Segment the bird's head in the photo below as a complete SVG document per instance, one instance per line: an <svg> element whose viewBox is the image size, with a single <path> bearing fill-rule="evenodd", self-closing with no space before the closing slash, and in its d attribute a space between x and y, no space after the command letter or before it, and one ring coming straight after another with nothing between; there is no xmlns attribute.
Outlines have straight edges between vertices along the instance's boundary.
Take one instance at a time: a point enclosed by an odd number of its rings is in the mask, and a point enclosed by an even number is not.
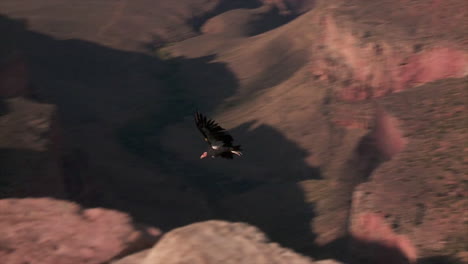
<svg viewBox="0 0 468 264"><path fill-rule="evenodd" d="M200 157L200 159L206 158L208 155L207 151L206 153L205 151Z"/></svg>

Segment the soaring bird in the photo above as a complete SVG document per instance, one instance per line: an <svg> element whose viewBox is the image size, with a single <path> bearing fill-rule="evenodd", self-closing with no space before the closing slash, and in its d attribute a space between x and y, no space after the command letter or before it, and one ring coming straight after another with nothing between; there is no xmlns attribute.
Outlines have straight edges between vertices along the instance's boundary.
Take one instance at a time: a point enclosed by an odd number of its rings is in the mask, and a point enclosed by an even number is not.
<svg viewBox="0 0 468 264"><path fill-rule="evenodd" d="M228 134L226 130L220 126L213 120L209 119L205 116L201 114L197 111L195 114L195 122L197 127L200 131L204 137L204 139L210 146L208 150L203 153L200 157L200 160L209 156L213 158L220 157L228 159L233 159L233 155L241 156L242 154L240 145L233 146L232 144L233 140L232 136Z"/></svg>

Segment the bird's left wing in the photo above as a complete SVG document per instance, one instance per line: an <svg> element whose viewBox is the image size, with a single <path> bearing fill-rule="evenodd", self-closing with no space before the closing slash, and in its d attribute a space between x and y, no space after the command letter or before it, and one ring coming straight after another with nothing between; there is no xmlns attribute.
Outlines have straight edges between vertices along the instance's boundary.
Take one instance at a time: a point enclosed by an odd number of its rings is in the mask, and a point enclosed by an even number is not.
<svg viewBox="0 0 468 264"><path fill-rule="evenodd" d="M224 146L231 146L233 140L232 136L227 133L225 129L220 126L213 120L208 119L204 116L198 112L195 112L195 122L199 131L204 135L204 140L214 148Z"/></svg>

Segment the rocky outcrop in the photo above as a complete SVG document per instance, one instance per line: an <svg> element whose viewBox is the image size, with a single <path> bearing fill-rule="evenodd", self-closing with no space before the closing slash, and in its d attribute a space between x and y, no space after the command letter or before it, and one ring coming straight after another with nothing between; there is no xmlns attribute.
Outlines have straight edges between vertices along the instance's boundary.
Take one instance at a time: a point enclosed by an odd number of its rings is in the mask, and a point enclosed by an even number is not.
<svg viewBox="0 0 468 264"><path fill-rule="evenodd" d="M446 78L461 77L468 75L468 53L466 49L466 42L459 41L466 32L466 5L459 1L435 1L433 6L426 4L432 1L416 1L403 8L398 1L383 1L378 7L368 1L348 1L339 8L335 6L329 9L325 8L321 15L316 16L317 22L322 28L321 39L318 48L319 55L315 57L312 67L315 76L339 86L337 92L342 99L354 101L383 96L393 92L397 92L429 82ZM452 35L442 37L443 31L439 26L433 27L421 21L431 19L431 25L450 24L453 31ZM456 13L456 22L452 21L448 23L444 17L436 15L444 9ZM416 22L421 22L419 27L410 24ZM384 15L379 10L386 10ZM418 11L411 8L420 8ZM419 4L419 7L412 6Z"/></svg>
<svg viewBox="0 0 468 264"><path fill-rule="evenodd" d="M61 264L102 263L124 254L140 250L153 244L161 233L157 229L144 227L136 228L129 216L123 213L104 209L84 209L74 203L45 198L39 199L0 199L0 258L4 264L20 264L24 263L39 264Z"/></svg>
<svg viewBox="0 0 468 264"><path fill-rule="evenodd" d="M168 233L151 249L141 251L111 262L113 264L151 264L155 263L182 264L188 263L193 264L201 263L206 264L249 264L276 263L281 264L285 263L292 264L342 264L344 263L331 259L313 261L309 258L300 255L290 250L268 240L264 234L255 227L244 223L239 223L214 220L201 222L175 229Z"/></svg>
<svg viewBox="0 0 468 264"><path fill-rule="evenodd" d="M378 214L366 213L368 214L361 214L352 220L354 220L351 231L353 236L352 245L351 245L353 252L354 262L359 263L371 263L394 264L415 263L418 256L417 250L408 238L407 236L401 235L394 232L389 224L387 224L384 217Z"/></svg>
<svg viewBox="0 0 468 264"><path fill-rule="evenodd" d="M252 226L242 223L233 223L213 220L213 221L202 222L176 229L168 233L158 242L141 264L154 264L158 263L173 264L189 263L194 264L276 264L282 263L297 264L310 264L315 263L310 259L302 256L288 249L280 247L278 244L269 242L265 235L256 228Z"/></svg>
<svg viewBox="0 0 468 264"><path fill-rule="evenodd" d="M111 262L111 264L141 264L147 256L150 253L151 249L148 249L141 251L124 257L122 258Z"/></svg>

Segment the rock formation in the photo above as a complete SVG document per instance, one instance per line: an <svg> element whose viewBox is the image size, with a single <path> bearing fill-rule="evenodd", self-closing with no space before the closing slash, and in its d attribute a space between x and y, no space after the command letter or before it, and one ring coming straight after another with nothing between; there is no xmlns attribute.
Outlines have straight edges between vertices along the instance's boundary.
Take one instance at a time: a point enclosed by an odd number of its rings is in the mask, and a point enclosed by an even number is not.
<svg viewBox="0 0 468 264"><path fill-rule="evenodd" d="M0 256L2 263L11 264L29 263L34 264L56 264L103 263L121 255L130 253L148 247L156 241L160 234L159 230L144 228L137 228L128 215L115 211L97 208L91 209L84 209L74 203L46 198L36 199L4 199L0 200Z"/></svg>
<svg viewBox="0 0 468 264"><path fill-rule="evenodd" d="M278 264L282 263L299 264L310 264L315 263L310 259L300 255L288 249L282 248L278 244L269 242L265 235L256 228L242 223L233 223L211 220L213 221L202 222L176 229L167 234L158 242L141 264L153 264L158 263L177 264L188 263L199 264L206 263L215 264L219 263L232 264Z"/></svg>

